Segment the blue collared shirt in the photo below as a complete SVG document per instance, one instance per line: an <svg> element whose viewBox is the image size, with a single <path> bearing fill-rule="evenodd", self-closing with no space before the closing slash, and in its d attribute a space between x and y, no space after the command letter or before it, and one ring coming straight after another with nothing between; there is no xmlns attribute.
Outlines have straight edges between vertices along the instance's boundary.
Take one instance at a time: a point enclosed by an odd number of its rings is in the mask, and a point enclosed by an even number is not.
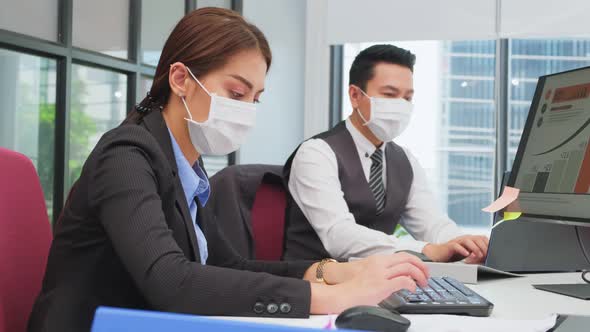
<svg viewBox="0 0 590 332"><path fill-rule="evenodd" d="M199 226L197 222L197 211L198 207L195 198L197 196L202 206L206 206L210 193L210 187L208 179L198 162L191 166L181 150L171 132L169 131L176 162L178 169L178 173L189 208L191 217L193 222L197 239L201 262L205 266L208 255L207 242L204 234Z"/></svg>

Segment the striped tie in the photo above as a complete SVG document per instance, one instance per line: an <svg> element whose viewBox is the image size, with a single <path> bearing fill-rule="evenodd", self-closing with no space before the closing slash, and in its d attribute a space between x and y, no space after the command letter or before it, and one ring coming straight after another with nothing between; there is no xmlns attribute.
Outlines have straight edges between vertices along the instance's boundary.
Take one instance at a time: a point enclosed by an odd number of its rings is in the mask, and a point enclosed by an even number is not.
<svg viewBox="0 0 590 332"><path fill-rule="evenodd" d="M381 149L377 149L371 156L372 162L370 173L369 185L374 196L376 203L377 211L377 215L379 215L384 211L385 199L385 193L383 179L383 153Z"/></svg>

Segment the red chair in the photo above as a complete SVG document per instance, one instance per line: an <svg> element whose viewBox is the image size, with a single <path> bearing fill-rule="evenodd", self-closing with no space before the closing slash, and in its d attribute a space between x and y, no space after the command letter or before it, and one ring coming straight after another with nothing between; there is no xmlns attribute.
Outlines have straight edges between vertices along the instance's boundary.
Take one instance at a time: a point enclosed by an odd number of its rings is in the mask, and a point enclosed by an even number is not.
<svg viewBox="0 0 590 332"><path fill-rule="evenodd" d="M26 330L27 322L35 299L40 291L52 235L42 190L35 168L29 159L21 154L0 147L0 332L18 332Z"/></svg>
<svg viewBox="0 0 590 332"><path fill-rule="evenodd" d="M286 193L282 178L282 166L274 165L252 164L254 165L235 165L227 167L210 178L211 195L202 213L204 217L202 223L206 235L209 228L215 228L219 230L233 247L236 253L247 259L268 260L280 260L282 256L285 224Z"/></svg>
<svg viewBox="0 0 590 332"><path fill-rule="evenodd" d="M280 182L271 180L266 175L257 190L251 213L251 218L256 259L261 260L280 261L282 256L283 252L284 235L285 225L286 193L283 186Z"/></svg>

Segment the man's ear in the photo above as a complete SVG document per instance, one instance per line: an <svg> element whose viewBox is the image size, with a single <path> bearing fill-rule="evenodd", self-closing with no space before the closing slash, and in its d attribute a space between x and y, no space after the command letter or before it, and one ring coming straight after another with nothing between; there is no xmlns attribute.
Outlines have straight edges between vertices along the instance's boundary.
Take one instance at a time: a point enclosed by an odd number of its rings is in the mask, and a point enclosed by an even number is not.
<svg viewBox="0 0 590 332"><path fill-rule="evenodd" d="M172 92L180 97L186 96L186 83L189 74L185 65L179 62L176 62L170 66L169 75L169 84Z"/></svg>
<svg viewBox="0 0 590 332"><path fill-rule="evenodd" d="M359 88L353 85L349 85L349 89L348 92L352 108L356 110L359 106L360 102L360 98L362 97L362 93L359 90Z"/></svg>

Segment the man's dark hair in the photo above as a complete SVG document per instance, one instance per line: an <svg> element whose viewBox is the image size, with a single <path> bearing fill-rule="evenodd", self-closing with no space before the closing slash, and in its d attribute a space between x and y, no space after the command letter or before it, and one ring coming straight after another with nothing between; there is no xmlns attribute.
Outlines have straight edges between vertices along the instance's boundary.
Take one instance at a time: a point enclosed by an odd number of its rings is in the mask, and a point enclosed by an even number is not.
<svg viewBox="0 0 590 332"><path fill-rule="evenodd" d="M400 48L393 45L385 44L381 44L372 46L360 52L353 61L349 74L349 84L355 85L364 90L366 89L367 82L374 77L374 67L379 63L384 63L395 64L409 68L413 72L416 56L406 49Z"/></svg>

